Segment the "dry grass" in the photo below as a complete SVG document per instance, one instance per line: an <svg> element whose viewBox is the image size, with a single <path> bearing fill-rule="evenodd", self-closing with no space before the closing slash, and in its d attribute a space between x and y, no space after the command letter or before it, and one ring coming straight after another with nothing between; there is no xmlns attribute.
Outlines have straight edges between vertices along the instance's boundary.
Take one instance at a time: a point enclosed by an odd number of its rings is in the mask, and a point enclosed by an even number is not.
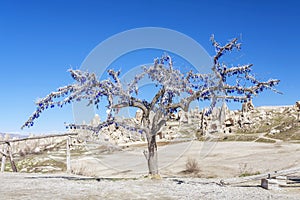
<svg viewBox="0 0 300 200"><path fill-rule="evenodd" d="M253 172L253 169L247 165L249 164L247 163L240 163L239 166L239 177L244 177L248 176L257 175L261 173L259 171Z"/></svg>
<svg viewBox="0 0 300 200"><path fill-rule="evenodd" d="M276 141L271 139L264 138L260 138L256 140L256 142L269 143L276 143Z"/></svg>
<svg viewBox="0 0 300 200"><path fill-rule="evenodd" d="M185 172L187 173L191 173L189 174L193 173L196 174L200 172L200 169L198 161L194 158L191 158L189 157L186 162L186 168Z"/></svg>
<svg viewBox="0 0 300 200"><path fill-rule="evenodd" d="M95 171L95 169L93 167L89 166L85 163L83 162L85 161L75 161L77 162L72 162L71 165L71 171L73 174L85 176L94 177L96 176Z"/></svg>

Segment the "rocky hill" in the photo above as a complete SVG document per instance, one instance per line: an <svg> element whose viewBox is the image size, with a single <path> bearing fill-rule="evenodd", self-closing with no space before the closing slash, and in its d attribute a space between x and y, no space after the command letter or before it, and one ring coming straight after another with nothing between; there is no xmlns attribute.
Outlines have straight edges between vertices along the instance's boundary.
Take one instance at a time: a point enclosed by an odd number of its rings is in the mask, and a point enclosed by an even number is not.
<svg viewBox="0 0 300 200"><path fill-rule="evenodd" d="M244 104L241 110L230 110L225 103L220 107L214 108L211 115L205 116L206 110L197 108L190 110L187 114L181 111L173 114L157 134L157 141L167 141L190 140L197 139L204 140L213 138L220 141L252 141L263 142L290 141L295 141L300 140L299 126L300 128L299 115L300 111L296 104L295 106L272 106L254 107L251 101ZM97 135L96 139L105 141L117 145L126 145L138 142L147 142L143 134L113 124L104 128ZM125 119L127 125L136 126L140 124L142 115L141 111L137 111L135 118ZM90 123L95 126L100 123L100 118L96 115L94 120ZM90 135L90 132L85 131L86 135ZM83 133L84 131L78 131Z"/></svg>

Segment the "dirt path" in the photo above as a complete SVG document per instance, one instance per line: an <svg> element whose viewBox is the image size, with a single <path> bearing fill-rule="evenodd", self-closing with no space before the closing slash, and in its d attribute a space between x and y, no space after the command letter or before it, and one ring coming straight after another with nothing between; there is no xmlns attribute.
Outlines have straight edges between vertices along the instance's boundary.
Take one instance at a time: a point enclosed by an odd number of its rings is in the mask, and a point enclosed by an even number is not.
<svg viewBox="0 0 300 200"><path fill-rule="evenodd" d="M276 142L278 143L282 142L282 140L274 138L267 137L266 134L268 133L264 132L263 133L259 133L258 138L253 141L254 142L258 141L259 139L263 139Z"/></svg>

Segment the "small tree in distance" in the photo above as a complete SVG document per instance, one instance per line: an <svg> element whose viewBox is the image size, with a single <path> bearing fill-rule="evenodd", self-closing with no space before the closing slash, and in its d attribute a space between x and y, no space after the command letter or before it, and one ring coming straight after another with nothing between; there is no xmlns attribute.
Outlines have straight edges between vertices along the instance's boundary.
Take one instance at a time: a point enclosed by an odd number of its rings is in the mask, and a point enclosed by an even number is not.
<svg viewBox="0 0 300 200"><path fill-rule="evenodd" d="M252 64L230 67L220 61L225 53L240 49L241 46L236 37L223 46L216 42L213 35L211 40L216 52L213 58L212 72L208 74L203 74L191 71L185 73L173 68L173 63L170 55L164 55L159 59L155 59L153 65L149 67L144 67L143 72L135 76L129 84L125 85L121 83L119 76L121 71L107 70L111 78L99 81L95 74L90 73L77 70L69 70L76 83L62 87L36 102L37 109L22 127L30 127L45 109L57 106L61 107L74 101L79 101L86 99L92 104L98 106L102 97L106 97L108 103L107 107L110 111L107 115L107 119L96 127L84 125L78 125L72 124L68 126L71 128L77 128L89 129L99 133L102 128L114 123L117 126L123 126L129 128L133 131L137 131L146 135L148 146L147 162L150 175L158 175L158 169L156 135L164 124L170 115L180 109L187 112L192 101L198 100L211 102L209 109L205 114L209 115L216 104L218 100L234 101L243 103L251 99L259 93L266 89L270 89L277 92L273 87L279 83L279 80L273 79L263 82L258 80L250 73ZM143 111L142 124L128 127L128 125L114 117L116 109L126 108L124 107L134 107ZM153 98L149 100L139 98L138 82L147 75L157 86L157 91Z"/></svg>

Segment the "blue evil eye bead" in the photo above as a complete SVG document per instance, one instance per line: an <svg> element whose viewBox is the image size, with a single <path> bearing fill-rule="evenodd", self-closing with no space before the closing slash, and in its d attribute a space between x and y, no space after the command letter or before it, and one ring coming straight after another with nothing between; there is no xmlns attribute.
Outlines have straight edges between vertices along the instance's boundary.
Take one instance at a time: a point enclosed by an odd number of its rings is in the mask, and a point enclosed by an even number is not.
<svg viewBox="0 0 300 200"><path fill-rule="evenodd" d="M264 88L262 87L261 86L260 91L263 91Z"/></svg>

